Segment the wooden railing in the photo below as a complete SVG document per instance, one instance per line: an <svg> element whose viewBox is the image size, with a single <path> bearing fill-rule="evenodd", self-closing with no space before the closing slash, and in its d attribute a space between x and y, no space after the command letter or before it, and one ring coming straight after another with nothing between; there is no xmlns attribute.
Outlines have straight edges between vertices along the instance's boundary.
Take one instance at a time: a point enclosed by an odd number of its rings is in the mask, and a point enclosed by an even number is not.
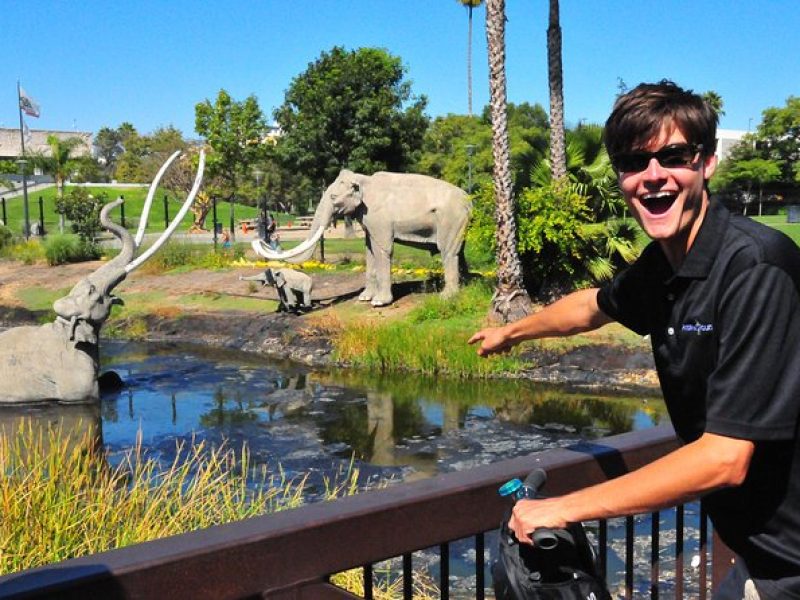
<svg viewBox="0 0 800 600"><path fill-rule="evenodd" d="M470 597L483 598L490 585L486 576L486 533L497 529L507 504L497 495L497 487L510 478L526 474L534 468L543 468L549 473L545 493L555 495L621 475L659 457L677 447L672 429L662 427L584 443L565 449L553 450L385 489L367 492L334 502L326 502L67 561L0 578L0 599L11 598L241 599L252 598L325 600L357 597L330 584L328 575L357 567L364 573L365 599L373 596L373 565L395 556L402 567L402 587L405 598L411 598L414 574L414 552L433 547L438 554L440 598L450 598L450 542L467 538L474 541L475 573ZM658 597L663 574L660 569L659 518L651 519L650 550L645 556L634 556L635 520L625 519L625 569L618 593L625 597ZM707 578L706 518L700 518L697 574L689 597L705 598L711 579L717 581L730 566L731 554L718 540L713 543L712 578ZM684 538L683 509L675 512L675 564L684 564ZM645 596L634 581L634 564L649 561L651 577ZM603 568L607 568L608 525L600 522L596 528ZM677 568L669 581L671 596L684 597L684 568Z"/></svg>

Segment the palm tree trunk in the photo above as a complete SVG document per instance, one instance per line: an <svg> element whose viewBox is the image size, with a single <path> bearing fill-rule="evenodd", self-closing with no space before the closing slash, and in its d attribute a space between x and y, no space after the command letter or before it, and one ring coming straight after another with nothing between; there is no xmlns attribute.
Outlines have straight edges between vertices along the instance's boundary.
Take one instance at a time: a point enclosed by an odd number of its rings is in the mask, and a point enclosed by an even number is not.
<svg viewBox="0 0 800 600"><path fill-rule="evenodd" d="M493 299L489 317L504 322L515 321L530 313L532 307L530 298L523 286L522 269L516 245L517 238L513 204L511 194L512 187L508 140L505 62L505 0L486 0L486 19L490 80L490 102L493 137L494 172L493 176L496 200L495 217L497 224L497 286Z"/></svg>
<svg viewBox="0 0 800 600"><path fill-rule="evenodd" d="M473 13L473 8L471 4L468 7L468 38L467 61L467 74L468 96L468 116L473 116L472 97L472 51Z"/></svg>
<svg viewBox="0 0 800 600"><path fill-rule="evenodd" d="M60 201L63 201L64 191L64 182L62 178L57 181L57 196ZM64 233L65 223L65 217L63 212L59 212L59 233L62 234Z"/></svg>
<svg viewBox="0 0 800 600"><path fill-rule="evenodd" d="M563 81L562 56L562 40L559 16L559 0L549 0L549 26L547 32L548 66L548 74L550 105L550 157L552 180L557 181L567 176L567 168L564 120Z"/></svg>

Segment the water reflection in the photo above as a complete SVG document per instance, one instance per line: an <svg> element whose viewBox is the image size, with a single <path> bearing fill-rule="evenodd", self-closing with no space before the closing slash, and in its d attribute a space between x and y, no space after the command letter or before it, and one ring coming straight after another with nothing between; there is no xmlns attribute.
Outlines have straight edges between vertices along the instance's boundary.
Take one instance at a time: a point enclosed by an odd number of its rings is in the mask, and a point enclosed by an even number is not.
<svg viewBox="0 0 800 600"><path fill-rule="evenodd" d="M348 448L359 458L375 465L410 466L421 476L458 469L574 442L650 427L667 419L664 403L657 397L606 395L534 384L524 381L458 381L405 375L373 376L351 372L336 372L325 374L315 373L311 379L330 393L338 389L362 397L363 403L351 403L338 413L336 419L321 422L321 433L328 443L350 440Z"/></svg>
<svg viewBox="0 0 800 600"><path fill-rule="evenodd" d="M613 396L566 390L519 381L459 381L413 376L373 376L345 371L317 373L295 365L274 363L251 355L196 346L110 342L102 347L104 365L119 372L128 387L120 393L104 394L100 407L44 407L4 411L3 428L13 427L23 415L35 416L42 423L84 420L97 430L113 463L141 438L146 451L167 461L174 457L176 441L202 440L236 449L247 443L255 464L265 464L271 469L283 468L289 475L312 473L312 483L356 457L365 478L421 478L598 437L651 426L667 418L660 398Z"/></svg>
<svg viewBox="0 0 800 600"><path fill-rule="evenodd" d="M41 440L45 456L54 433L60 431L62 439L69 439L68 451L74 450L77 445L81 445L78 449L84 452L97 453L102 447L102 423L99 403L70 405L50 404L23 406L0 406L0 437L12 443L18 433L30 431L31 437L26 439Z"/></svg>

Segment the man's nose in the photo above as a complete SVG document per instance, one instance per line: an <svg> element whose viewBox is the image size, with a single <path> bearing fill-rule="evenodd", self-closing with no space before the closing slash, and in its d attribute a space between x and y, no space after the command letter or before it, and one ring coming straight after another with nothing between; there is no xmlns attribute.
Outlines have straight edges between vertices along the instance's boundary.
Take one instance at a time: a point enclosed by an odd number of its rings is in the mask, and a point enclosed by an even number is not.
<svg viewBox="0 0 800 600"><path fill-rule="evenodd" d="M666 178L666 170L659 162L655 157L652 157L649 162L644 174L647 180L658 180Z"/></svg>

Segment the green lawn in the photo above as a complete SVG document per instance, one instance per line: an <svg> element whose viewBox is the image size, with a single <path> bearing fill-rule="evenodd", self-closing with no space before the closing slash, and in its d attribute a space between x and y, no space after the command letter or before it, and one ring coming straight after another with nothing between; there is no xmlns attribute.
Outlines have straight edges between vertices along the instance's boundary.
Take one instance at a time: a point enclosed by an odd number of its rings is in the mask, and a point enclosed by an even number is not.
<svg viewBox="0 0 800 600"><path fill-rule="evenodd" d="M135 230L138 226L139 220L147 193L147 188L124 188L109 186L88 188L91 194L96 195L105 193L109 201L122 196L125 200L125 224L128 229ZM29 193L29 222L39 221L40 215L39 200L42 200L45 231L50 232L58 232L58 216L54 209L55 205L56 191L55 186ZM168 214L170 219L174 218L180 208L183 197L179 198L165 190L159 189L154 199L150 214L147 231L152 232L164 231L165 223L164 198L167 197ZM21 196L5 199L7 223L15 233L20 233L23 227L24 215L23 200ZM237 226L239 219L255 218L259 210L254 207L234 204L234 219ZM230 219L230 203L220 201L217 205L217 220L228 226ZM179 230L186 230L192 225L192 215L189 211L182 221ZM112 221L121 222L121 209L117 208L112 213ZM205 225L210 228L212 216L210 212ZM287 216L279 216L279 222L291 218ZM66 191L71 190L69 185Z"/></svg>

